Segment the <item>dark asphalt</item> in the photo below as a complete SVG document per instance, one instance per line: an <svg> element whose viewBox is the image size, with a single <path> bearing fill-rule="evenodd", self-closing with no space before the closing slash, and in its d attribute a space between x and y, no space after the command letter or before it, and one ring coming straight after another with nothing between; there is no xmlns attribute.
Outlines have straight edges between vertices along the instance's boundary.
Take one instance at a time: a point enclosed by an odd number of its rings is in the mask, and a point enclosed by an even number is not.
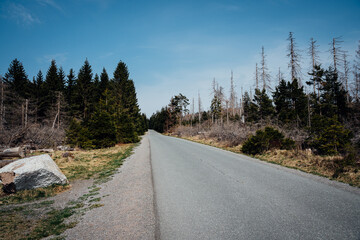
<svg viewBox="0 0 360 240"><path fill-rule="evenodd" d="M211 147L176 138L167 137L150 130L149 136L157 216L158 238L171 240L180 239L330 239L360 239L360 195L358 189L347 187L339 183L334 183L329 180L266 163L241 155L235 154Z"/></svg>

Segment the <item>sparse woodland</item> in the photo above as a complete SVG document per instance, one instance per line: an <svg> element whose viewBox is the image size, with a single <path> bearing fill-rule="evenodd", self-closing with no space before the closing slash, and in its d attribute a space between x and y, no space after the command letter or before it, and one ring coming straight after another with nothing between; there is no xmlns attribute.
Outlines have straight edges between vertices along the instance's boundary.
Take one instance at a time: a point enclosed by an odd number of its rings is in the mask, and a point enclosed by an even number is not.
<svg viewBox="0 0 360 240"><path fill-rule="evenodd" d="M93 73L90 63L86 60L76 75L72 68L67 75L57 64L53 59L45 75L41 71L30 81L23 65L18 59L14 59L10 64L8 71L0 80L0 146L7 147L17 146L26 144L35 147L52 147L63 144L67 144L83 148L97 148L113 146L117 143L124 143L137 142L139 138L147 129L146 115L140 113L133 80L129 79L129 74L126 64L120 61L114 71L113 78L109 77L105 67L100 75Z"/></svg>
<svg viewBox="0 0 360 240"><path fill-rule="evenodd" d="M304 78L301 73L300 56L293 33L289 33L288 42L288 52L290 79L286 81L280 69L276 77L272 79L267 68L266 56L262 47L260 64L256 64L254 83L255 89L236 94L234 84L232 71L230 79L230 90L228 96L222 87L214 79L212 83L212 100L208 111L202 110L200 95L198 99L198 106L195 106L195 99L191 102L183 95L174 96L170 101L169 105L152 115L150 119L150 127L160 132L167 132L176 135L202 141L206 143L216 142L219 146L237 149L249 154L262 154L272 149L293 149L298 152L308 150L312 155L327 156L341 156L342 160L335 163L334 169L342 169L346 166L359 164L360 136L360 44L355 51L355 61L351 63L347 60L348 53L341 50L341 42L339 38L334 38L331 43L329 53L332 58L332 65L327 67L321 64L318 57L318 47L314 39L310 39L308 52L311 62L311 69ZM276 83L272 89L270 82ZM179 97L185 100L176 101ZM186 109L190 105L190 110Z"/></svg>

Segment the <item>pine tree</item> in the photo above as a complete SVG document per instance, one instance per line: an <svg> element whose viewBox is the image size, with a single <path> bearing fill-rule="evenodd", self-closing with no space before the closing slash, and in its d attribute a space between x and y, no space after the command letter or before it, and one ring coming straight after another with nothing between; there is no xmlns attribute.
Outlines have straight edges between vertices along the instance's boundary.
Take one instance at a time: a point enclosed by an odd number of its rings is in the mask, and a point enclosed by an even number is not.
<svg viewBox="0 0 360 240"><path fill-rule="evenodd" d="M21 62L16 59L14 59L11 63L6 74L4 79L6 92L5 91L3 102L3 121L9 128L13 128L21 126L24 126L24 103L31 97L32 93L32 87L30 82L27 77L25 70Z"/></svg>
<svg viewBox="0 0 360 240"><path fill-rule="evenodd" d="M65 98L68 105L68 108L71 116L74 112L73 108L74 108L73 104L74 106L75 92L76 82L74 70L72 68L69 70L69 74L67 76L67 81L65 94Z"/></svg>
<svg viewBox="0 0 360 240"><path fill-rule="evenodd" d="M44 87L44 80L43 75L41 71L39 71L36 77L35 84L34 82L35 88L35 123L37 123L42 120L45 119L47 110L45 100L46 102L46 95L47 93Z"/></svg>
<svg viewBox="0 0 360 240"><path fill-rule="evenodd" d="M335 116L339 118L339 120L346 119L348 112L348 108L346 98L347 93L342 86L341 82L338 81L338 74L335 70L330 67L329 70L325 71L325 78L321 88L321 92L320 101L322 113L325 116L331 118Z"/></svg>
<svg viewBox="0 0 360 240"><path fill-rule="evenodd" d="M258 113L261 119L265 119L272 116L275 112L274 108L272 104L272 100L270 99L266 93L266 91L264 88L261 92L259 89L255 89L254 101L259 108L259 109Z"/></svg>
<svg viewBox="0 0 360 240"><path fill-rule="evenodd" d="M24 68L22 63L18 60L14 59L11 63L8 69L8 71L5 75L4 81L8 86L8 90L20 97L26 99L30 97L31 92L29 88L30 82Z"/></svg>
<svg viewBox="0 0 360 240"><path fill-rule="evenodd" d="M90 110L92 91L92 76L93 76L91 67L87 59L86 59L78 74L77 82L76 87L76 100L78 104L77 109L77 114L82 117L82 119L86 120L89 116L90 114L89 110Z"/></svg>
<svg viewBox="0 0 360 240"><path fill-rule="evenodd" d="M105 68L104 67L100 76L100 84L99 88L102 94L108 87L109 89L109 77L107 73Z"/></svg>
<svg viewBox="0 0 360 240"><path fill-rule="evenodd" d="M246 122L255 122L259 120L258 110L259 112L259 106L254 103L251 99L248 92L245 92L244 94L243 103L244 113L244 117Z"/></svg>

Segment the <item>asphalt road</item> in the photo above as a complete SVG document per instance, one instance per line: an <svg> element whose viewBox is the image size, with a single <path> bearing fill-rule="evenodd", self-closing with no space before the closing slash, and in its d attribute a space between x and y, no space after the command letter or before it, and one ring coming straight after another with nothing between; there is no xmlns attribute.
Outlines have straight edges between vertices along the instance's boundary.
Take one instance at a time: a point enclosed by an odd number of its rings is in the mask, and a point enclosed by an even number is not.
<svg viewBox="0 0 360 240"><path fill-rule="evenodd" d="M156 216L157 220L157 238L173 240L178 239L328 239L360 239L360 194L358 190L326 179L262 162L242 155L235 154L211 147L176 138L163 136L151 130L149 136L152 165Z"/></svg>

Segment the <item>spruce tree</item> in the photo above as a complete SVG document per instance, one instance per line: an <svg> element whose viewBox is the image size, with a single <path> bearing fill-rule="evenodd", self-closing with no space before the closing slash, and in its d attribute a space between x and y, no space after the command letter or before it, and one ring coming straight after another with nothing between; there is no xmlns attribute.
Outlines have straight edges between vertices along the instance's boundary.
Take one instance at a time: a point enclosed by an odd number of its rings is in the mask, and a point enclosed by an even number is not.
<svg viewBox="0 0 360 240"><path fill-rule="evenodd" d="M44 87L44 79L41 71L40 69L36 77L35 84L34 82L35 88L35 103L36 107L35 112L35 123L37 123L42 120L46 117L46 110L47 112L46 105L46 95L47 93Z"/></svg>
<svg viewBox="0 0 360 240"><path fill-rule="evenodd" d="M270 99L266 93L266 91L264 88L261 92L259 89L255 89L254 102L258 105L259 109L258 113L261 119L265 119L272 116L275 112L275 110L272 104L272 100Z"/></svg>
<svg viewBox="0 0 360 240"><path fill-rule="evenodd" d="M86 59L84 63L84 64L79 71L77 80L76 89L76 99L78 106L76 106L77 113L82 119L86 120L89 116L90 112L89 111L91 103L92 87L92 76L93 76L91 67L87 59Z"/></svg>
<svg viewBox="0 0 360 240"><path fill-rule="evenodd" d="M243 100L244 112L245 121L248 122L255 122L259 120L259 114L258 116L259 106L254 103L251 99L248 92L246 92L245 91Z"/></svg>
<svg viewBox="0 0 360 240"><path fill-rule="evenodd" d="M17 59L14 59L11 63L8 69L8 71L5 75L4 82L8 85L9 91L10 91L15 94L22 98L26 99L30 97L31 93L30 86L30 82L24 68L22 63Z"/></svg>
<svg viewBox="0 0 360 240"><path fill-rule="evenodd" d="M67 81L65 94L65 98L68 105L69 110L71 115L73 114L74 102L75 95L74 97L75 92L75 88L76 82L74 70L71 68L68 75L67 76Z"/></svg>
<svg viewBox="0 0 360 240"><path fill-rule="evenodd" d="M109 88L109 77L107 73L105 68L104 67L100 76L100 85L99 87L101 94L104 93L105 90Z"/></svg>

